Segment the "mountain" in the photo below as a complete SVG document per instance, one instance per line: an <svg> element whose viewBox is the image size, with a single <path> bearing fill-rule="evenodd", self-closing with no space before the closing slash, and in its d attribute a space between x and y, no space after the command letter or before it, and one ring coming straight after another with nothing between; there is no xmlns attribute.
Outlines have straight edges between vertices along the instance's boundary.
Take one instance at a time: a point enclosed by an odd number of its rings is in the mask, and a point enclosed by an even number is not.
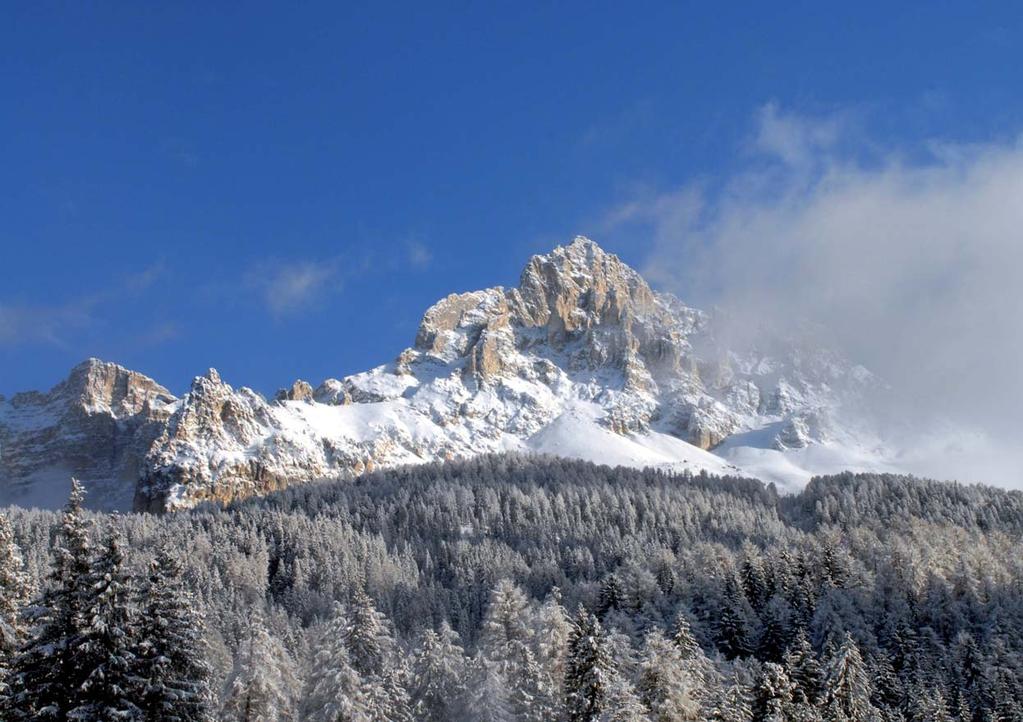
<svg viewBox="0 0 1023 722"><path fill-rule="evenodd" d="M180 398L141 374L93 358L74 368L67 379L47 393L27 392L0 401L0 501L49 506L65 495L71 473L89 482L93 504L107 508L164 510L261 494L309 479L347 478L376 468L462 458L493 452L542 452L616 465L751 475L788 486L801 486L812 474L850 468L886 468L869 434L855 426L848 411L876 383L870 373L826 350L781 344L781 351L726 348L726 319L688 307L672 295L655 292L637 272L589 239L578 237L571 244L529 259L517 286L448 295L425 312L413 345L388 364L341 379L328 379L315 387L300 379L268 400L249 388L232 388L211 368Z"/></svg>

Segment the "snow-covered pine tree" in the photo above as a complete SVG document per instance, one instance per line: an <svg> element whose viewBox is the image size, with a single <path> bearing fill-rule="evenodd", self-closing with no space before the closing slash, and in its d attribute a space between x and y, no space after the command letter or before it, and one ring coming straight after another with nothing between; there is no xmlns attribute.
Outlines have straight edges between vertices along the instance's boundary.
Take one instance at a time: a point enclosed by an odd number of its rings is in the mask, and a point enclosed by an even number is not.
<svg viewBox="0 0 1023 722"><path fill-rule="evenodd" d="M753 652L753 632L751 624L753 613L737 575L734 571L726 574L722 600L714 625L719 648L729 658L748 656Z"/></svg>
<svg viewBox="0 0 1023 722"><path fill-rule="evenodd" d="M949 712L946 700L941 690L916 687L909 692L911 702L908 706L907 722L953 722L953 718Z"/></svg>
<svg viewBox="0 0 1023 722"><path fill-rule="evenodd" d="M759 613L768 600L767 596L768 590L767 575L760 550L747 540L742 547L742 562L739 571L745 596L754 609Z"/></svg>
<svg viewBox="0 0 1023 722"><path fill-rule="evenodd" d="M607 708L608 687L616 673L614 662L608 648L607 635L596 616L580 607L574 621L568 645L568 653L564 686L566 715L569 722L590 722L598 719Z"/></svg>
<svg viewBox="0 0 1023 722"><path fill-rule="evenodd" d="M677 646L683 660L688 660L703 654L703 651L692 632L690 622L685 610L679 610L675 618L671 633L672 642Z"/></svg>
<svg viewBox="0 0 1023 722"><path fill-rule="evenodd" d="M359 587L353 593L347 610L348 624L344 631L343 638L352 665L362 678L367 709L372 719L393 722L402 722L411 716L410 701L407 689L407 668L395 654L396 645L390 631L390 623L386 616L377 610L372 599Z"/></svg>
<svg viewBox="0 0 1023 722"><path fill-rule="evenodd" d="M84 624L79 635L69 642L69 653L85 677L74 696L67 717L72 720L106 722L143 720L143 712L137 703L140 695L137 658L135 654L138 613L134 603L137 594L126 566L120 538L111 528L88 576L88 593L82 605Z"/></svg>
<svg viewBox="0 0 1023 722"><path fill-rule="evenodd" d="M537 658L543 672L542 679L547 688L540 690L543 703L551 709L554 718L560 718L563 701L562 687L564 682L567 654L568 640L573 628L567 612L561 603L560 590L556 587L549 592L534 621L534 637L538 651Z"/></svg>
<svg viewBox="0 0 1023 722"><path fill-rule="evenodd" d="M822 691L823 672L820 664L804 630L800 628L796 633L793 641L785 656L784 664L786 673L796 686L793 694L795 701L813 704L819 699Z"/></svg>
<svg viewBox="0 0 1023 722"><path fill-rule="evenodd" d="M653 722L680 722L688 720L696 721L703 718L699 702L694 693L695 681L688 672L678 647L666 638L660 630L653 630L646 635L642 649L637 690Z"/></svg>
<svg viewBox="0 0 1023 722"><path fill-rule="evenodd" d="M77 693L85 677L70 645L82 632L85 622L81 609L87 597L92 553L90 538L90 525L82 511L84 488L76 479L72 479L72 491L63 512L54 544L54 562L50 577L51 585L31 610L30 616L34 631L30 639L14 658L8 678L9 691L0 718L14 722L25 720L63 720L71 708L77 705Z"/></svg>
<svg viewBox="0 0 1023 722"><path fill-rule="evenodd" d="M408 670L404 664L396 660L385 668L383 675L364 678L364 688L371 720L375 722L413 722L411 703L407 689L408 679Z"/></svg>
<svg viewBox="0 0 1023 722"><path fill-rule="evenodd" d="M720 672L708 657L692 632L688 611L683 608L677 611L672 625L670 639L678 649L688 677L692 685L692 697L708 710L712 705L710 703L711 691L720 684Z"/></svg>
<svg viewBox="0 0 1023 722"><path fill-rule="evenodd" d="M736 671L710 712L709 718L710 722L752 722L752 708L750 687Z"/></svg>
<svg viewBox="0 0 1023 722"><path fill-rule="evenodd" d="M878 715L876 708L871 703L871 683L869 675L858 647L850 634L846 632L842 642L829 661L826 671L824 685L825 692L824 705L828 719L832 722L870 722L877 719Z"/></svg>
<svg viewBox="0 0 1023 722"><path fill-rule="evenodd" d="M347 614L348 625L344 632L344 640L353 666L363 676L382 676L386 663L392 652L393 642L388 630L388 622L386 616L377 610L369 596L361 589L356 589L352 595Z"/></svg>
<svg viewBox="0 0 1023 722"><path fill-rule="evenodd" d="M465 718L474 722L513 722L515 716L509 692L509 686L502 673L499 664L490 661L478 653L470 663L470 682L465 708Z"/></svg>
<svg viewBox="0 0 1023 722"><path fill-rule="evenodd" d="M754 722L789 722L793 717L793 693L795 686L786 673L783 667L777 663L767 662L763 666L760 678L754 691L754 697L752 708Z"/></svg>
<svg viewBox="0 0 1023 722"><path fill-rule="evenodd" d="M480 635L480 648L491 661L504 661L511 652L512 643L530 643L533 631L529 623L529 603L524 593L511 581L505 579L498 582L491 592L487 612L482 623Z"/></svg>
<svg viewBox="0 0 1023 722"><path fill-rule="evenodd" d="M6 697L6 678L11 664L16 653L25 641L28 631L24 614L34 592L34 587L25 567L22 553L15 541L9 518L0 512L0 698Z"/></svg>
<svg viewBox="0 0 1023 722"><path fill-rule="evenodd" d="M458 634L444 621L439 631L427 630L422 636L413 660L412 671L413 688L412 692L414 718L428 722L442 722L454 718L465 697L467 666L464 651L459 643Z"/></svg>
<svg viewBox="0 0 1023 722"><path fill-rule="evenodd" d="M762 620L762 629L758 642L758 658L764 661L781 663L786 649L789 645L792 629L792 621L793 613L790 605L786 599L779 595L775 595L760 609L760 616Z"/></svg>
<svg viewBox="0 0 1023 722"><path fill-rule="evenodd" d="M484 657L499 666L501 674L509 686L509 695L513 711L517 719L541 722L555 714L551 689L553 685L546 668L538 662L532 648L533 628L528 600L522 590L508 580L501 580L493 590L487 612L482 624L480 647Z"/></svg>
<svg viewBox="0 0 1023 722"><path fill-rule="evenodd" d="M598 722L647 722L652 719L647 713L646 709L629 680L617 672L611 676L607 686L606 702L603 710L597 718Z"/></svg>
<svg viewBox="0 0 1023 722"><path fill-rule="evenodd" d="M353 722L369 722L370 718L362 679L357 671L351 665L347 648L344 643L344 634L348 621L344 606L335 604L332 616L320 631L319 639L315 647L307 674L302 703L302 719L306 722L335 722L342 720Z"/></svg>
<svg viewBox="0 0 1023 722"><path fill-rule="evenodd" d="M212 672L206 658L208 652L203 618L194 595L183 584L181 562L166 548L162 548L152 562L142 596L137 650L139 675L142 688L141 704L147 722L207 722L213 719L211 682Z"/></svg>
<svg viewBox="0 0 1023 722"><path fill-rule="evenodd" d="M223 722L292 722L296 720L294 696L300 686L294 671L294 663L290 655L280 642L269 633L261 614L255 613L249 621L245 636L235 656L234 665L226 683L219 720Z"/></svg>

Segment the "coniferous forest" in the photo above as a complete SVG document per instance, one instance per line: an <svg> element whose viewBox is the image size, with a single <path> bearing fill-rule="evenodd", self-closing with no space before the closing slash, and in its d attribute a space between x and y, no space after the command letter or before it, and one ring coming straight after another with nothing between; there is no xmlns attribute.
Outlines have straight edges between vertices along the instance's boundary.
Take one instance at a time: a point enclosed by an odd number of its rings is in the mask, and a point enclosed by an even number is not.
<svg viewBox="0 0 1023 722"><path fill-rule="evenodd" d="M8 509L0 518L0 698L2 720L317 722L352 720L781 721L1023 721L1023 493L890 476L849 474L815 479L798 495L784 496L756 481L602 467L559 459L491 455L471 461L374 472L352 482L309 483L263 498L165 515L101 515L82 510L83 490L76 484L62 513Z"/></svg>

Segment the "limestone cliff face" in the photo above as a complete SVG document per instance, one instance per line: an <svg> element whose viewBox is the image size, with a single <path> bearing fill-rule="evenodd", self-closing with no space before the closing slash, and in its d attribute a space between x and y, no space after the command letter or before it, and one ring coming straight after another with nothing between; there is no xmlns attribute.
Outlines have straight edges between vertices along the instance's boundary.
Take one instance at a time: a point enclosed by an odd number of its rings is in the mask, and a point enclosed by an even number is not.
<svg viewBox="0 0 1023 722"><path fill-rule="evenodd" d="M516 286L449 295L425 311L413 344L391 364L315 386L299 379L269 400L250 389L230 387L214 369L196 378L180 400L147 377L111 364L88 360L47 394L23 393L0 403L0 500L18 501L47 474L61 477L77 474L100 492L100 504L156 511L259 494L306 480L347 478L373 468L467 457L488 452L532 450L580 455L609 463L666 464L689 469L735 470L704 451L748 430L772 434L768 448L790 451L823 441L829 433L828 417L844 389L855 389L867 375L823 352L778 357L726 349L715 336L715 318L651 288L637 272L587 238L529 259Z"/></svg>
<svg viewBox="0 0 1023 722"><path fill-rule="evenodd" d="M15 502L39 503L43 500L34 485L47 483L47 472L63 470L60 493L67 493L67 475L74 474L87 478L119 481L115 488L101 490L123 498L122 486L134 484L142 460L168 418L176 400L171 393L148 377L113 364L91 359L73 368L68 378L46 393L32 392L17 394L8 401L0 400L0 497Z"/></svg>

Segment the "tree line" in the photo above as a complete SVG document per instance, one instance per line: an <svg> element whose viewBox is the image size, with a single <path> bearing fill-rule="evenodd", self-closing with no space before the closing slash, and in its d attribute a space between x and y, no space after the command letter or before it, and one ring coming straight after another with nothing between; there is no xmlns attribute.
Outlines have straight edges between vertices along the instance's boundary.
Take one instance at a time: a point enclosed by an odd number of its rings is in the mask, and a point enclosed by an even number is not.
<svg viewBox="0 0 1023 722"><path fill-rule="evenodd" d="M467 462L389 470L346 483L303 484L262 499L164 516L99 516L83 510L77 486L63 514L12 509L0 530L0 612L4 719L119 720L637 720L1020 720L1023 695L1022 494L887 475L844 475L815 479L800 495L784 496L753 480L609 468L558 459L493 455Z"/></svg>

